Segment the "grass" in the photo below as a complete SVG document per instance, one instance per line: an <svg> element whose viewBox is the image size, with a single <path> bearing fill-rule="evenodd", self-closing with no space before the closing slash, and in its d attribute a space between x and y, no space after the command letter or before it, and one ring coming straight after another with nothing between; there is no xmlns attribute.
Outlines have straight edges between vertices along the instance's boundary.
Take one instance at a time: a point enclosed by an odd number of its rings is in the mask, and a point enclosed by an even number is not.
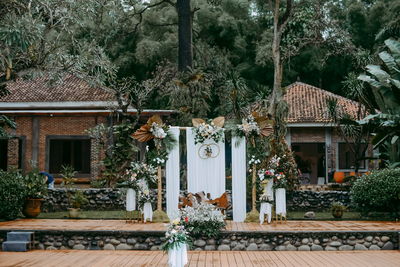
<svg viewBox="0 0 400 267"><path fill-rule="evenodd" d="M374 220L378 221L383 220L394 220L386 214L381 214L377 216L371 217L364 217L359 213L350 211L345 213L341 219L336 219L332 216L330 212L315 212L315 219L304 219L304 211L288 211L288 219L291 220ZM116 211L81 211L80 219L125 219L125 211L121 210ZM63 212L56 212L42 213L36 218L41 219L64 219L69 218L68 211Z"/></svg>

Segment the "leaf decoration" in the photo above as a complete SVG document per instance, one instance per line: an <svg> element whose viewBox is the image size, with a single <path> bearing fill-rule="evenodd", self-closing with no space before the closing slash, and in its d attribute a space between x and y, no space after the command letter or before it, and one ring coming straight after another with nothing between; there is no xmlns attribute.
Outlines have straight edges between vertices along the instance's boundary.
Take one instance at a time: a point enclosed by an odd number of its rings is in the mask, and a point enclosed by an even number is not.
<svg viewBox="0 0 400 267"><path fill-rule="evenodd" d="M192 121L192 123L194 127L197 127L201 124L206 122L202 119L198 118L193 118Z"/></svg>
<svg viewBox="0 0 400 267"><path fill-rule="evenodd" d="M155 137L151 134L150 129L151 127L147 124L146 124L142 126L132 135L134 139L138 140L140 142L145 142L149 141Z"/></svg>
<svg viewBox="0 0 400 267"><path fill-rule="evenodd" d="M225 118L223 116L219 116L221 117L218 117L212 120L212 121L216 127L217 126L223 128L225 122Z"/></svg>
<svg viewBox="0 0 400 267"><path fill-rule="evenodd" d="M162 125L163 123L161 117L158 115L154 115L148 119L147 124L148 125L151 127L151 126L154 122L158 124L158 125Z"/></svg>
<svg viewBox="0 0 400 267"><path fill-rule="evenodd" d="M154 136L150 131L151 127L154 122L160 125L164 124L163 123L161 117L158 115L153 115L153 116L149 118L146 124L142 126L132 135L134 139L138 140L140 142L145 142L149 141L154 138Z"/></svg>
<svg viewBox="0 0 400 267"><path fill-rule="evenodd" d="M256 112L252 112L252 115L257 123L260 129L260 133L261 135L266 137L270 136L273 132L273 126L272 128L273 123L274 122L266 117L262 116L261 116Z"/></svg>

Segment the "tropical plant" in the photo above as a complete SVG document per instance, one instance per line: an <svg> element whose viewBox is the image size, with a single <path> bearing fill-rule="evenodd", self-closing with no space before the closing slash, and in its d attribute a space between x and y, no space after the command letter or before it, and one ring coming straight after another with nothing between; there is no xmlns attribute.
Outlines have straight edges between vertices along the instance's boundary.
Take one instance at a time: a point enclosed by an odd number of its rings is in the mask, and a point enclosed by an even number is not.
<svg viewBox="0 0 400 267"><path fill-rule="evenodd" d="M15 171L5 172L7 171L0 170L0 218L10 220L17 218L20 214L26 198L24 182L23 176L19 172Z"/></svg>
<svg viewBox="0 0 400 267"><path fill-rule="evenodd" d="M35 167L29 172L23 176L23 181L25 188L25 192L26 198L37 199L42 199L47 193L47 188L46 179L40 174L38 169Z"/></svg>
<svg viewBox="0 0 400 267"><path fill-rule="evenodd" d="M396 168L394 169L386 169L374 171L371 174L365 175L356 180L351 190L351 196L352 204L359 210L363 212L372 212L376 211L393 212L400 212L400 168Z"/></svg>
<svg viewBox="0 0 400 267"><path fill-rule="evenodd" d="M63 186L67 188L71 188L75 182L75 178L74 178L77 172L74 169L71 165L62 165L61 169L61 173L62 181L61 186Z"/></svg>
<svg viewBox="0 0 400 267"><path fill-rule="evenodd" d="M369 65L365 68L368 74L362 74L357 78L369 84L373 92L375 100L381 113L368 116L359 122L362 125L373 123L377 125L376 131L376 135L373 139L373 143L383 151L387 153L386 159L392 167L396 167L400 166L400 70L400 42L393 39L389 39L384 42L387 50L380 52L379 57L382 65Z"/></svg>
<svg viewBox="0 0 400 267"><path fill-rule="evenodd" d="M89 202L87 198L84 194L82 190L76 190L69 200L72 207L72 208L79 209L83 206L88 204Z"/></svg>

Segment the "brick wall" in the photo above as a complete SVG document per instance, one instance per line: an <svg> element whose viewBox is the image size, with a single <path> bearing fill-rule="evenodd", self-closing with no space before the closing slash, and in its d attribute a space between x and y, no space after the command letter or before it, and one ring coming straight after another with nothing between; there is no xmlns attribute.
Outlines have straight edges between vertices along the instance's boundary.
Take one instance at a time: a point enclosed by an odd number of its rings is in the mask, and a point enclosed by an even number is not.
<svg viewBox="0 0 400 267"><path fill-rule="evenodd" d="M46 163L46 137L50 135L62 135L66 136L79 135L87 135L86 130L95 126L101 123L107 124L107 118L103 116L28 116L24 117L16 117L17 128L15 134L20 137L25 137L24 152L24 165L26 170L30 170L30 163L33 157L35 143L37 142L38 146L37 151L37 161L39 169L44 170ZM99 171L97 167L102 156L95 154L98 152L95 149L97 145L95 141L92 141L91 158L92 160L91 169L93 169L91 176L94 177L98 176ZM15 154L18 155L18 146L13 145L11 149L15 152L10 151L9 155ZM38 140L34 141L34 127L39 127L38 128ZM17 156L13 156L9 161L18 161ZM35 126L34 120L38 120ZM17 139L10 139L9 146L11 141Z"/></svg>
<svg viewBox="0 0 400 267"><path fill-rule="evenodd" d="M320 142L324 143L325 141L325 129L323 128L291 128L290 130L291 138L291 142L294 143L309 143Z"/></svg>

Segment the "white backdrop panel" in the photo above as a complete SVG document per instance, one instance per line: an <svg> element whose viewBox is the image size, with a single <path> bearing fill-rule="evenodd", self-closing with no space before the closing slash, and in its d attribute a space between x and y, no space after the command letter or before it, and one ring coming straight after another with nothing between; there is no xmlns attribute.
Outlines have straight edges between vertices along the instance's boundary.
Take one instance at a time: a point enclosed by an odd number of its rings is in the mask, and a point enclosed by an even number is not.
<svg viewBox="0 0 400 267"><path fill-rule="evenodd" d="M206 193L210 193L211 198L216 198L221 196L225 191L225 142L218 142L219 152L215 158L208 158L204 159L199 156L199 151L201 144L194 145L194 135L192 131L192 127L187 127L186 135L187 145L187 158L188 192L195 193L202 191Z"/></svg>
<svg viewBox="0 0 400 267"><path fill-rule="evenodd" d="M180 131L179 127L171 127L169 131L173 136L177 142L173 149L169 152L168 157L166 164L166 203L167 213L171 221L172 220L179 216L178 215L179 211L178 207L180 188L180 166L179 139Z"/></svg>
<svg viewBox="0 0 400 267"><path fill-rule="evenodd" d="M245 138L236 137L232 137L232 195L233 217L233 221L238 222L244 222L246 215L246 143Z"/></svg>

